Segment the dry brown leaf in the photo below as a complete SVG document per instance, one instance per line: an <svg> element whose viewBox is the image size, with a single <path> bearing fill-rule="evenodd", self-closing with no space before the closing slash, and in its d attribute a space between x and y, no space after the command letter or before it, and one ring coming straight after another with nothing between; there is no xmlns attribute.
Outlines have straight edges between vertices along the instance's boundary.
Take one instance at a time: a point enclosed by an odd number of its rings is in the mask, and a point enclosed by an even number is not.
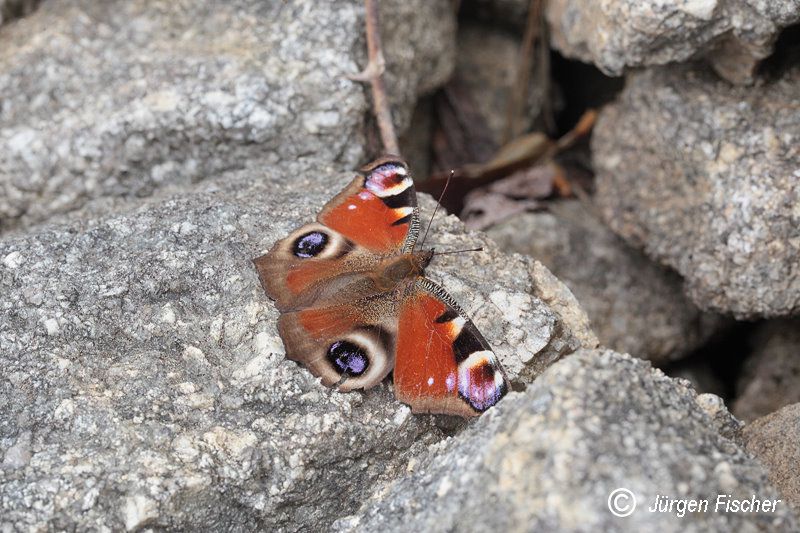
<svg viewBox="0 0 800 533"><path fill-rule="evenodd" d="M502 194L481 190L470 192L465 199L465 207L460 216L468 228L476 230L483 230L514 215L537 208L540 204L534 200L514 200Z"/></svg>

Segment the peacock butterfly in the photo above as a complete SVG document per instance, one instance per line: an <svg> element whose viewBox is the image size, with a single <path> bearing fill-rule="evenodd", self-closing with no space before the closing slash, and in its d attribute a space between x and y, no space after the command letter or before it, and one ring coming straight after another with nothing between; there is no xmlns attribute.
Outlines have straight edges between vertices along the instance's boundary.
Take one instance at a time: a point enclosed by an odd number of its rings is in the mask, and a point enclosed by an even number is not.
<svg viewBox="0 0 800 533"><path fill-rule="evenodd" d="M422 274L435 254L433 250L414 250L419 233L419 215L415 189L406 163L395 157L383 157L363 167L353 181L323 207L315 222L301 227L274 245L268 253L253 260L263 287L281 313L277 326L288 358L302 363L327 386L335 386L342 391L371 387L381 382L393 369L395 397L410 406L413 412L476 416L498 402L510 388L502 367L484 338L448 292Z"/></svg>

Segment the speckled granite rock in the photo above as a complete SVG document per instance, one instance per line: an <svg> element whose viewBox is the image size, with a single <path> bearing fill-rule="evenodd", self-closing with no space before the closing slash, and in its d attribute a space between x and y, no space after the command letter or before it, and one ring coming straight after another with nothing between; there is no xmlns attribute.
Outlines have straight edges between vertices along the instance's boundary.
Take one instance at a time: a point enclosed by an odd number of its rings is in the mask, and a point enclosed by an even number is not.
<svg viewBox="0 0 800 533"><path fill-rule="evenodd" d="M501 360L512 383L523 384L531 382L548 366L563 355L573 352L579 348L596 346L597 341L579 304L569 290L542 265L518 254L504 255L493 241L482 233L464 232L463 225L455 216L450 215L434 222L429 240L438 250L451 250L482 247L484 252L440 256L426 271L426 275L444 287L456 299L486 337ZM429 196L421 198L421 206L430 213L435 205Z"/></svg>
<svg viewBox="0 0 800 533"><path fill-rule="evenodd" d="M559 327L569 334L568 339L575 339L570 341L572 344L576 340L581 347L588 348L596 348L600 343L592 328L588 317L573 294L565 284L558 279L541 262L529 257L525 260L534 283L533 294L548 305L556 314L560 322Z"/></svg>
<svg viewBox="0 0 800 533"><path fill-rule="evenodd" d="M593 63L609 75L621 75L626 68L679 62L704 56L722 76L735 83L750 82L758 62L771 53L773 44L781 29L800 20L800 1L792 0L668 0L645 2L638 0L553 0L547 3L547 19L550 26L552 43L563 55Z"/></svg>
<svg viewBox="0 0 800 533"><path fill-rule="evenodd" d="M762 326L752 340L753 352L745 363L732 410L738 417L748 421L767 415L789 404L800 402L800 320L779 320L770 322Z"/></svg>
<svg viewBox="0 0 800 533"><path fill-rule="evenodd" d="M601 344L618 351L632 354L662 364L679 358L696 348L712 334L721 320L700 312L681 292L681 281L677 275L649 261L644 255L628 246L576 200L549 203L547 211L522 214L493 227L486 232L505 250L528 254L539 260L568 286L588 315Z"/></svg>
<svg viewBox="0 0 800 533"><path fill-rule="evenodd" d="M682 381L670 379L641 361L611 352L583 350L553 365L523 393L512 393L505 401L458 436L432 446L426 455L409 460L408 475L380 489L357 513L333 524L337 531L657 531L796 531L799 525L789 506L780 503L774 513L689 513L680 519L673 513L651 513L646 510L658 494L681 498L710 498L711 509L717 494L730 494L734 498L780 499L761 466L733 441L719 432L728 432L722 418L732 419L723 406L712 415L706 395L699 397ZM608 509L609 494L620 486L632 491L639 505L626 519L613 516Z"/></svg>
<svg viewBox="0 0 800 533"><path fill-rule="evenodd" d="M35 13L0 31L0 214L0 230L45 220L53 214L74 210L96 197L145 197L167 182L185 185L226 170L241 168L245 160L270 165L279 161L314 158L353 167L364 160L364 125L370 112L367 87L346 78L366 65L362 0L339 0L335 2L291 1L173 2L64 0L44 3ZM396 123L401 131L407 125L416 95L446 81L454 65L455 22L447 0L382 2L388 86L392 88Z"/></svg>
<svg viewBox="0 0 800 533"><path fill-rule="evenodd" d="M771 481L794 508L796 512L800 512L800 476L798 476L798 465L800 465L800 448L798 444L800 440L800 403L794 403L759 419L745 426L743 433L747 450L753 455L766 467Z"/></svg>
<svg viewBox="0 0 800 533"><path fill-rule="evenodd" d="M408 128L404 134L398 139L401 153L416 177L424 178L430 176L432 159L431 147L434 125L434 103L435 97L431 95L418 99Z"/></svg>
<svg viewBox="0 0 800 533"><path fill-rule="evenodd" d="M644 247L647 254L674 268L685 278L688 295L701 308L734 314L738 318L771 317L800 312L800 89L800 67L794 66L778 79L754 89L734 88L703 69L674 67L647 71L631 76L619 102L603 109L594 131L592 146L597 176L597 201L608 224L632 244Z"/></svg>
<svg viewBox="0 0 800 533"><path fill-rule="evenodd" d="M353 510L368 497L377 478L400 476L407 460L441 435L431 417L415 416L394 399L388 383L366 393L341 394L327 389L296 363L285 360L276 328L277 311L263 293L250 260L291 229L312 218L331 193L349 181L353 173L298 162L229 172L203 184L200 190L113 216L46 228L0 242L0 358L4 379L0 381L0 529L137 529L146 527L184 529L318 529ZM502 256L487 238L465 233L457 219L439 218L430 235L441 248L483 244L488 252L441 257L428 270L469 312L502 359L513 382L529 381L536 370L580 345L553 310L532 294L535 280L524 258Z"/></svg>

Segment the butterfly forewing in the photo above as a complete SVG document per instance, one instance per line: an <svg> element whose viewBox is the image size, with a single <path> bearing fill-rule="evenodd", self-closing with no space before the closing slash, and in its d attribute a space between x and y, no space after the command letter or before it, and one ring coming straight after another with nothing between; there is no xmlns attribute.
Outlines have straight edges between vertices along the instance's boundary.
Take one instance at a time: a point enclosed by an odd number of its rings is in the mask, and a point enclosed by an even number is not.
<svg viewBox="0 0 800 533"><path fill-rule="evenodd" d="M382 158L361 169L362 175L356 177L347 188L331 200L323 209L318 218L319 222L337 231L345 237L374 252L383 255L410 250L416 240L419 230L416 194L411 176L404 162L390 158Z"/></svg>
<svg viewBox="0 0 800 533"><path fill-rule="evenodd" d="M394 378L395 394L403 402L409 404L414 412L424 412L475 416L497 403L508 390L508 384L498 360L486 341L471 321L443 289L428 279L420 279L400 305Z"/></svg>

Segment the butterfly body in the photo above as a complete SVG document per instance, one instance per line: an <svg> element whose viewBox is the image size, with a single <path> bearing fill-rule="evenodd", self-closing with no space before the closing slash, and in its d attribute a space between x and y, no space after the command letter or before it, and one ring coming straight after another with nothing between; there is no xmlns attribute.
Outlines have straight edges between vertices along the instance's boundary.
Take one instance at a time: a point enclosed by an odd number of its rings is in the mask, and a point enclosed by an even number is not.
<svg viewBox="0 0 800 533"><path fill-rule="evenodd" d="M374 281L377 287L385 291L390 291L395 290L402 285L412 283L419 277L423 276L425 267L430 263L434 253L431 249L427 251L406 253L396 256L387 258L378 265L374 274Z"/></svg>
<svg viewBox="0 0 800 533"><path fill-rule="evenodd" d="M276 243L268 253L254 260L262 285L281 313L277 326L289 358L301 362L326 385L345 391L377 385L394 369L395 395L415 411L474 416L495 404L509 390L505 375L491 348L466 315L445 290L423 275L436 252L415 250L419 229L416 194L405 163L389 156L365 166L351 184L326 204L314 223L307 224Z"/></svg>

